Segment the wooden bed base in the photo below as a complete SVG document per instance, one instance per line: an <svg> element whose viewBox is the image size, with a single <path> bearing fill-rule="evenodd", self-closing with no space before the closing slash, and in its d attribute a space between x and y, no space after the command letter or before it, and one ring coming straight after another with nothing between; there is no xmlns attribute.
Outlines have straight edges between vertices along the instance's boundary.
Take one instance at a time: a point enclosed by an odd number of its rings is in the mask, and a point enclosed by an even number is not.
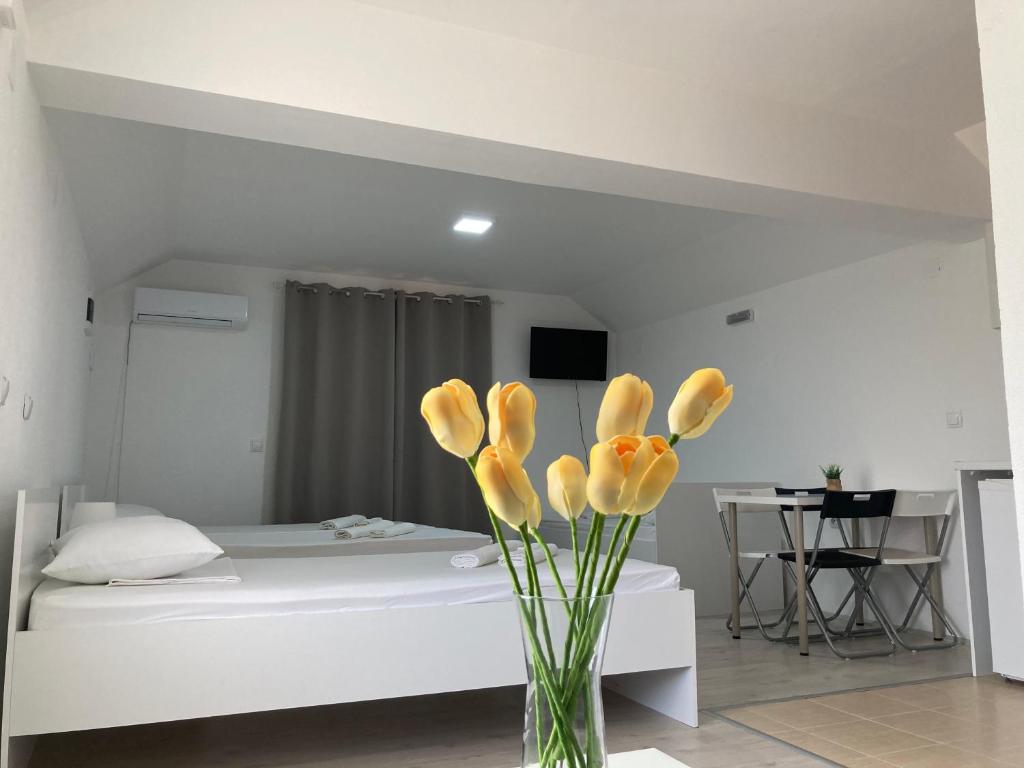
<svg viewBox="0 0 1024 768"><path fill-rule="evenodd" d="M250 618L218 619L76 629L26 631L30 595L42 578L39 570L48 560L48 544L57 532L59 489L20 493L16 524L11 614L9 623L0 768L25 765L34 735L50 733L524 684L526 677L515 606L510 602ZM698 725L693 592L683 590L622 595L616 598L605 661L605 686L690 726ZM346 664L343 649L363 649Z"/></svg>

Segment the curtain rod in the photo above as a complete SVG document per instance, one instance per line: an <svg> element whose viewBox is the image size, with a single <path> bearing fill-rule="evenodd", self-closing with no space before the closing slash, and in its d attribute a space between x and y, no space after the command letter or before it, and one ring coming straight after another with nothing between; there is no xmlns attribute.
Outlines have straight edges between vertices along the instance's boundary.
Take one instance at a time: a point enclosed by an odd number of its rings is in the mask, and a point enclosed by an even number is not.
<svg viewBox="0 0 1024 768"><path fill-rule="evenodd" d="M363 296L366 297L370 296L384 298L385 294L378 291L364 291ZM444 296L434 296L431 300L439 302L452 303L453 298ZM316 286L300 284L298 285L299 290L307 290L315 293L319 292ZM464 303L476 305L482 305L481 299L469 298L465 298ZM409 294L403 294L403 298L417 301L421 301L422 297L417 295ZM329 295L340 292L350 295L350 292L343 289L329 288ZM272 284L275 289L281 289L285 287L285 282L278 281ZM505 303L500 300L498 300L491 298L491 305L500 305Z"/></svg>

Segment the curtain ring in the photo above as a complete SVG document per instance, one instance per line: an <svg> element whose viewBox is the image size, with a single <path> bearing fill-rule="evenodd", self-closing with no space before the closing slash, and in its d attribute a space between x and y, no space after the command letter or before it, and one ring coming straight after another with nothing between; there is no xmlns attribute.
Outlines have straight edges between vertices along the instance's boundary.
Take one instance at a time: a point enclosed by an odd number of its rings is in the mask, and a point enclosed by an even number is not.
<svg viewBox="0 0 1024 768"><path fill-rule="evenodd" d="M34 406L33 398L26 394L24 398L23 405L22 416L25 421L30 420Z"/></svg>
<svg viewBox="0 0 1024 768"><path fill-rule="evenodd" d="M0 408L5 405L10 389L10 380L5 376L0 376Z"/></svg>

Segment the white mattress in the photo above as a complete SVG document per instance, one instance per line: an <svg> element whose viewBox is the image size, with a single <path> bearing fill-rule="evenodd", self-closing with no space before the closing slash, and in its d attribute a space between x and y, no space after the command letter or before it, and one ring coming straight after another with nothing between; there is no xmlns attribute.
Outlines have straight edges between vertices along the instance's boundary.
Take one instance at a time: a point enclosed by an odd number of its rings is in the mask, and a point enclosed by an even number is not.
<svg viewBox="0 0 1024 768"><path fill-rule="evenodd" d="M374 554L392 554L433 551L455 551L473 549L490 543L490 536L474 532L420 525L411 533L391 538L365 538L348 540L335 538L333 530L321 530L317 524L281 524L271 525L208 526L200 529L232 558L315 557Z"/></svg>
<svg viewBox="0 0 1024 768"><path fill-rule="evenodd" d="M405 607L421 607L511 600L511 592L507 570L496 563L476 569L456 569L450 566L450 553L433 552L408 554L340 557L252 559L234 561L240 583L140 586L129 588L74 584L52 579L43 581L32 596L28 629L49 630L79 627L144 624L188 620L257 617ZM621 572L617 594L679 589L679 576L674 568L627 559ZM560 552L555 559L567 585L573 582L571 553ZM547 566L540 567L542 584L553 584ZM544 593L554 594L553 586Z"/></svg>

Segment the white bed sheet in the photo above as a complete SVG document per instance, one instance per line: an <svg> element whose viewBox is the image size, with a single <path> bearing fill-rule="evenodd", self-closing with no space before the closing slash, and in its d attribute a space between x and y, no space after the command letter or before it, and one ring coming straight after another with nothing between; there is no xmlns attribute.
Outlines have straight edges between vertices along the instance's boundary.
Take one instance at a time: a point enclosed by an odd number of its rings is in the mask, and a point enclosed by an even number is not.
<svg viewBox="0 0 1024 768"><path fill-rule="evenodd" d="M430 552L405 554L337 557L251 559L234 561L240 583L141 586L125 589L103 586L72 584L52 579L43 581L32 596L28 629L33 630L56 630L65 628L144 624L188 620L258 617L406 607L421 607L511 600L508 572L497 563L474 569L457 569L450 566L450 553ZM679 576L675 568L627 559L621 572L617 594L679 589ZM571 553L562 552L555 558L567 586L573 582ZM539 568L547 595L555 592L547 566Z"/></svg>
<svg viewBox="0 0 1024 768"><path fill-rule="evenodd" d="M225 551L226 555L233 558L301 557L325 557L372 554L395 554L415 552L454 551L473 549L490 543L490 537L480 533L417 524L416 530L404 535L386 539L365 538L349 540L335 538L335 530L321 530L317 524L279 524L270 525L207 526L199 529Z"/></svg>

